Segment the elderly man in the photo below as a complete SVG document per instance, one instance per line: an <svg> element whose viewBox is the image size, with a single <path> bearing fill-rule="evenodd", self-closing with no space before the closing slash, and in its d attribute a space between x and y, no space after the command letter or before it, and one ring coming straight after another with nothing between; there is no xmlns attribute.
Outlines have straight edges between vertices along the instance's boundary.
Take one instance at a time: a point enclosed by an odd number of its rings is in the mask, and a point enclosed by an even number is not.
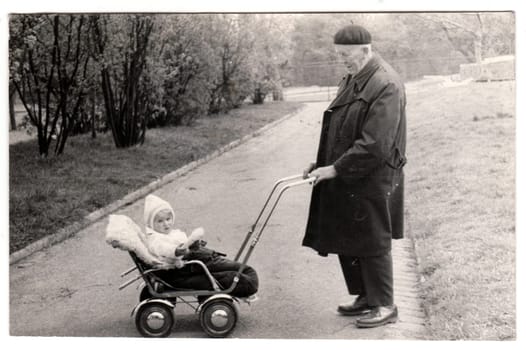
<svg viewBox="0 0 526 350"><path fill-rule="evenodd" d="M337 95L324 113L317 159L305 169L304 174L316 177L315 185L312 195L308 222L303 244L316 250L321 256L337 253L349 293L357 296L352 302L339 305L337 311L341 314L351 316L363 316L356 321L357 327L374 327L397 321L398 312L393 299L393 283L391 241L403 237L403 173L402 168L405 163L406 122L405 113L406 100L404 86L396 72L378 56L372 53L370 33L361 26L351 25L343 28L334 35L334 45L349 73L341 81Z"/></svg>

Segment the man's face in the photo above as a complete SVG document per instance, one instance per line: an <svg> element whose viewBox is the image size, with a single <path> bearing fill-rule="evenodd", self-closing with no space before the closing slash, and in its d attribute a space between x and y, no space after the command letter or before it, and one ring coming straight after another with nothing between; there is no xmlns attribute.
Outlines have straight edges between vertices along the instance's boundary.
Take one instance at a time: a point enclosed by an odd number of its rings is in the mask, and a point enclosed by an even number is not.
<svg viewBox="0 0 526 350"><path fill-rule="evenodd" d="M163 210L158 213L155 216L153 220L153 229L156 231L160 233L166 234L170 232L172 228L173 224L173 217L170 211L167 211Z"/></svg>
<svg viewBox="0 0 526 350"><path fill-rule="evenodd" d="M335 49L338 56L348 70L349 74L354 75L360 70L363 66L362 62L366 59L366 55L364 51L364 47L361 45L335 45Z"/></svg>

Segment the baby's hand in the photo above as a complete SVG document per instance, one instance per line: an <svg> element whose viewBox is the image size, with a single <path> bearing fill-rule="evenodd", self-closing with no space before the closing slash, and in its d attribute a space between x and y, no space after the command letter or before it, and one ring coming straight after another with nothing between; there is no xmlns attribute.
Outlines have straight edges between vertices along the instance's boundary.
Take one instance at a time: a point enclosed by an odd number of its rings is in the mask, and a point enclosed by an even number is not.
<svg viewBox="0 0 526 350"><path fill-rule="evenodd" d="M184 264L183 260L179 259L176 259L174 263L174 264L177 269L181 269L184 265Z"/></svg>
<svg viewBox="0 0 526 350"><path fill-rule="evenodd" d="M204 245L201 243L205 241L199 240L194 242L188 247L190 251L191 250L196 250L200 248L200 247Z"/></svg>
<svg viewBox="0 0 526 350"><path fill-rule="evenodd" d="M181 256L185 256L183 255L187 254L188 250L185 246L184 248L184 244L180 244L175 250L175 255L176 257Z"/></svg>

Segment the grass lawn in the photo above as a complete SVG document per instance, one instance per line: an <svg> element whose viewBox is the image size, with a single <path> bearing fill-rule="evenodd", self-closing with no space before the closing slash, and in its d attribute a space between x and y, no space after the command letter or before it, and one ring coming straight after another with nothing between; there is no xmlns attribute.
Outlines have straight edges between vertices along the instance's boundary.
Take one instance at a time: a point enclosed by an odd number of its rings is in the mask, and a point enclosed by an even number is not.
<svg viewBox="0 0 526 350"><path fill-rule="evenodd" d="M466 339L499 340L516 338L515 245L515 82L491 82L443 87L433 86L416 89L408 95L408 164L406 168L406 214L407 232L416 239L417 253L424 279L423 289L431 339Z"/></svg>
<svg viewBox="0 0 526 350"><path fill-rule="evenodd" d="M297 110L302 104L294 102L268 102L262 105L247 105L226 114L203 117L198 119L192 127L171 127L147 130L145 145L124 149L115 149L111 134L99 135L93 140L88 134L70 138L66 145L64 154L59 157L39 158L38 147L35 140L13 144L9 148L9 226L9 240L10 254L41 238L54 233L59 229L79 220L91 212L106 205L176 169L252 132L269 123Z"/></svg>

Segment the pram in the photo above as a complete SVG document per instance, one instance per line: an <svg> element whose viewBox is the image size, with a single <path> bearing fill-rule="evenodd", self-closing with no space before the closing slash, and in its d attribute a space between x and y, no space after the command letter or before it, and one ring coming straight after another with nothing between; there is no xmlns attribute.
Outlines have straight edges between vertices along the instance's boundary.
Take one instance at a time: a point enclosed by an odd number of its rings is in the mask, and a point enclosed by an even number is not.
<svg viewBox="0 0 526 350"><path fill-rule="evenodd" d="M250 304L250 300L239 298L229 295L235 288L239 280L239 276L260 238L283 193L289 188L305 184L313 184L315 177L301 179L303 175L295 175L277 180L257 218L250 228L234 259L241 262L241 266L229 287L221 288L203 262L196 260L185 261L184 265L199 264L211 282L212 290L193 290L183 289L171 285L159 278L155 273L161 269L151 267L144 263L134 252L128 251L135 265L120 275L123 277L137 270L138 275L119 286L119 291L135 282L142 279L141 291L139 297L139 302L134 308L131 315L135 320L136 328L141 335L147 337L165 337L170 334L174 323L174 311L177 303L183 303L189 306L199 315L199 320L202 328L210 337L225 337L235 328L239 310L238 304L242 299ZM249 246L247 245L257 227L259 230L253 238ZM269 205L273 199L272 205Z"/></svg>

